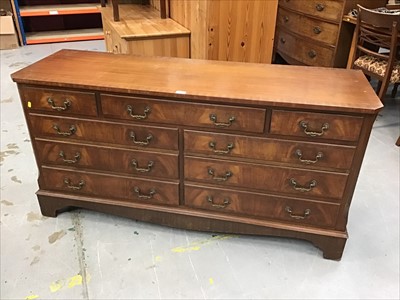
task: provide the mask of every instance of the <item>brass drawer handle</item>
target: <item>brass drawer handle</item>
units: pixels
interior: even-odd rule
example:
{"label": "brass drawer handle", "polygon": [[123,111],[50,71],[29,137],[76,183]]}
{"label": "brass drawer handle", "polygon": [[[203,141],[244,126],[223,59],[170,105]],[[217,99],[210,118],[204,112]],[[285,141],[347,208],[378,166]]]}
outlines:
{"label": "brass drawer handle", "polygon": [[59,153],[59,157],[62,158],[63,162],[71,164],[73,164],[77,163],[80,159],[80,153],[78,152],[77,151],[74,157],[74,159],[67,159],[65,154],[64,151],[60,151]]}
{"label": "brass drawer handle", "polygon": [[310,215],[311,211],[310,209],[305,209],[303,215],[301,215],[293,214],[293,211],[291,207],[287,206],[285,209],[286,212],[289,213],[290,217],[294,218],[295,219],[305,219]]}
{"label": "brass drawer handle", "polygon": [[228,127],[232,125],[233,121],[235,121],[235,117],[233,116],[232,116],[229,118],[227,123],[223,123],[217,122],[217,116],[214,114],[210,114],[209,119],[213,122],[216,127]]}
{"label": "brass drawer handle", "polygon": [[315,34],[319,34],[323,31],[322,30],[319,26],[315,26],[313,29],[313,31]]}
{"label": "brass drawer handle", "polygon": [[50,105],[52,109],[59,111],[64,111],[68,109],[71,105],[71,101],[67,99],[63,102],[63,106],[56,106],[54,101],[50,96],[47,100],[48,104]]}
{"label": "brass drawer handle", "polygon": [[322,12],[325,8],[325,7],[322,3],[318,3],[315,8],[316,8],[317,11]]}
{"label": "brass drawer handle", "polygon": [[212,151],[217,154],[226,154],[230,153],[230,152],[234,147],[233,143],[229,143],[227,146],[227,150],[221,150],[215,149],[216,145],[216,142],[214,141],[210,141],[209,143],[209,147],[214,150],[212,150]]}
{"label": "brass drawer handle", "polygon": [[302,151],[299,149],[297,149],[296,152],[295,152],[298,157],[299,161],[306,164],[314,164],[318,162],[323,156],[323,154],[322,152],[318,152],[314,160],[303,159],[302,156]]}
{"label": "brass drawer handle", "polygon": [[313,137],[320,136],[321,136],[329,129],[329,125],[328,123],[324,123],[321,128],[321,131],[319,132],[312,131],[308,131],[308,124],[306,121],[302,121],[299,123],[300,127],[305,130],[303,130],[305,134]]}
{"label": "brass drawer handle", "polygon": [[225,172],[225,175],[221,176],[215,176],[215,170],[211,168],[208,169],[208,174],[211,175],[213,180],[218,181],[226,181],[233,175],[231,171],[229,171]]}
{"label": "brass drawer handle", "polygon": [[280,38],[280,42],[283,44],[287,43],[286,42],[286,39],[284,38]]}
{"label": "brass drawer handle", "polygon": [[309,187],[305,187],[299,186],[298,185],[297,181],[293,178],[290,179],[290,184],[291,184],[294,190],[302,192],[308,192],[312,190],[317,185],[317,181],[315,180],[311,180],[309,184]]}
{"label": "brass drawer handle", "polygon": [[218,208],[225,208],[230,204],[230,200],[228,199],[224,199],[223,204],[218,204],[214,203],[213,198],[214,197],[208,196],[206,198],[209,203],[211,203],[212,206]]}
{"label": "brass drawer handle", "polygon": [[315,58],[317,55],[316,51],[315,50],[311,50],[308,52],[308,56],[311,58]]}
{"label": "brass drawer handle", "polygon": [[56,131],[58,135],[66,136],[70,136],[74,134],[76,131],[76,127],[73,125],[72,124],[67,132],[64,132],[60,131],[60,129],[58,125],[55,124],[54,123],[52,128]]}
{"label": "brass drawer handle", "polygon": [[147,136],[145,141],[137,141],[136,139],[135,132],[133,131],[131,131],[130,136],[132,138],[132,142],[136,145],[142,146],[146,146],[149,145],[149,144],[153,137],[151,134],[147,134],[149,135]]}
{"label": "brass drawer handle", "polygon": [[146,119],[151,111],[150,107],[147,106],[145,107],[143,115],[137,115],[133,114],[133,107],[130,105],[127,106],[127,111],[132,118],[139,120]]}
{"label": "brass drawer handle", "polygon": [[154,164],[154,162],[153,161],[149,161],[147,167],[148,168],[142,168],[138,167],[138,164],[136,160],[134,158],[131,162],[131,163],[137,172],[141,172],[142,173],[146,172],[150,172]]}
{"label": "brass drawer handle", "polygon": [[134,187],[134,192],[137,193],[138,198],[141,199],[150,199],[154,197],[152,196],[156,194],[156,190],[152,188],[151,190],[150,188],[149,194],[145,195],[147,194],[141,194],[141,192],[139,188],[140,187]]}
{"label": "brass drawer handle", "polygon": [[78,183],[78,185],[75,185],[71,184],[71,179],[67,178],[64,179],[64,183],[69,189],[76,190],[81,190],[84,186],[85,184],[84,180],[80,180]]}

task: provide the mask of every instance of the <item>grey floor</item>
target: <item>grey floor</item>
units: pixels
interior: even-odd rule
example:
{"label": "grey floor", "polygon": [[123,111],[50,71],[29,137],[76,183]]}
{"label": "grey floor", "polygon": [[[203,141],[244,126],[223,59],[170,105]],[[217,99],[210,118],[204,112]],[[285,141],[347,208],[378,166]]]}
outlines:
{"label": "grey floor", "polygon": [[400,98],[388,99],[374,126],[351,207],[348,226],[349,236],[343,257],[340,262],[323,259],[319,250],[307,242],[281,238],[213,234],[173,229],[84,210],[63,213],[56,218],[42,218],[35,196],[37,172],[31,145],[16,86],[10,79],[9,74],[63,48],[86,49],[104,51],[104,41],[96,41],[26,46],[18,49],[0,51],[1,57],[1,299],[292,299],[399,299],[399,147],[394,146],[399,133]]}

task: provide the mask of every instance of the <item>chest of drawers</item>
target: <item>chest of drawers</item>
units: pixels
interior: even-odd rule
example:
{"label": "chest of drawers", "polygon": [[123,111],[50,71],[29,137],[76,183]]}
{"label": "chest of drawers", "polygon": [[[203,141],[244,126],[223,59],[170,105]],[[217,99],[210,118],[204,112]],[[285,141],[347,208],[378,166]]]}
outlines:
{"label": "chest of drawers", "polygon": [[275,52],[282,56],[289,64],[295,64],[328,67],[346,67],[352,38],[354,29],[354,25],[342,21],[344,15],[348,14],[351,10],[356,8],[358,4],[368,8],[373,8],[385,6],[387,0],[326,0],[322,1],[318,0],[280,0],[278,8],[276,33],[275,34]]}
{"label": "chest of drawers", "polygon": [[13,74],[12,79],[17,82],[39,171],[39,188],[37,195],[43,216],[55,216],[62,211],[75,207],[90,209],[174,227],[206,231],[291,237],[310,241],[322,250],[325,258],[337,259],[341,257],[347,237],[346,226],[352,197],[374,119],[382,104],[360,71],[195,60],[172,58],[127,56],[85,51],[62,50]]}

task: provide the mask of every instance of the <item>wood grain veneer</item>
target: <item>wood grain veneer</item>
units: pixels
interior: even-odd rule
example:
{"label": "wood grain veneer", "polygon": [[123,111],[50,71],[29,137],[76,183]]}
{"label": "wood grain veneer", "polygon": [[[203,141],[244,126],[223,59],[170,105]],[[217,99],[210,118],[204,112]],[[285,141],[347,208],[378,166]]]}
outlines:
{"label": "wood grain veneer", "polygon": [[323,250],[324,258],[340,259],[346,242],[348,213],[373,122],[382,105],[361,71],[182,59],[177,58],[129,56],[87,51],[62,50],[13,74],[12,79],[17,82],[39,170],[39,189],[37,195],[43,215],[52,216],[76,206],[168,226],[218,232],[282,236],[308,240]]}

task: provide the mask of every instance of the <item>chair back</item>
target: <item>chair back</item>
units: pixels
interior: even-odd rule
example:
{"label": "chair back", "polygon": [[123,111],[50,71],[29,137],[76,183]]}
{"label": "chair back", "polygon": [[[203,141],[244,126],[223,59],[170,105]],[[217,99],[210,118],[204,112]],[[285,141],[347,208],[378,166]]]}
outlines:
{"label": "chair back", "polygon": [[[358,4],[358,13],[355,38],[357,42],[355,50],[352,59],[352,68],[361,69],[368,78],[375,77],[378,81],[377,93],[382,102],[388,86],[390,82],[394,82],[396,90],[399,82],[400,41],[399,37],[400,19],[400,15],[367,9]],[[380,51],[382,47],[387,50]]]}
{"label": "chair back", "polygon": [[[358,57],[364,54],[373,56],[388,61],[389,65],[392,65],[395,58],[399,56],[399,41],[398,37],[400,25],[400,15],[374,11],[358,5],[358,14],[356,31],[357,33],[357,46],[355,55],[353,61]],[[383,48],[390,50],[388,53],[380,53],[378,49]]]}

